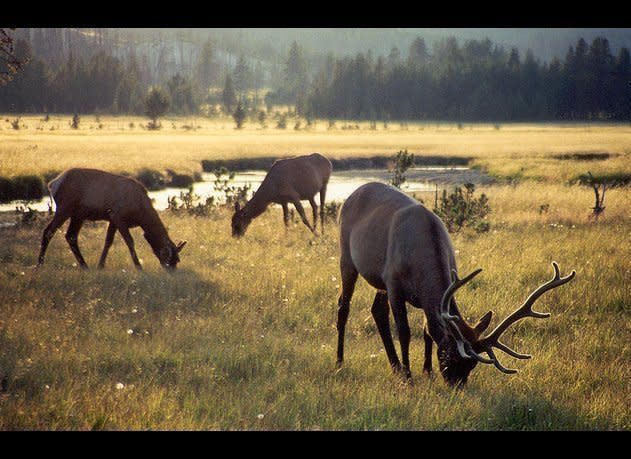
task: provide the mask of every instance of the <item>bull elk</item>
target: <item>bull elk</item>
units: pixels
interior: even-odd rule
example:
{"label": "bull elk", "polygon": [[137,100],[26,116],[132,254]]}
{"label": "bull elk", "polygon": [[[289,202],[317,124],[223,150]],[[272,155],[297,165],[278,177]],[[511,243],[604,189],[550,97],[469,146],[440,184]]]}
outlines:
{"label": "bull elk", "polygon": [[[491,322],[492,312],[486,313],[475,326],[468,325],[459,312],[454,296],[457,290],[479,274],[480,268],[460,280],[457,274],[454,250],[445,225],[437,216],[415,200],[391,186],[375,182],[362,185],[345,202],[340,213],[340,236],[342,291],[338,301],[337,327],[338,331],[337,362],[338,369],[343,363],[344,335],[352,295],[359,273],[377,291],[371,310],[392,368],[410,378],[409,353],[410,330],[407,317],[406,302],[424,311],[426,318],[424,333],[425,351],[424,370],[429,374],[432,370],[432,343],[436,343],[441,375],[451,385],[463,385],[478,362],[492,364],[501,371],[508,374],[517,372],[503,366],[495,355],[493,347],[517,358],[523,359],[531,357],[515,351],[499,340],[510,325],[525,317],[544,318],[550,315],[531,310],[534,302],[545,292],[569,282],[575,275],[575,271],[565,277],[560,276],[558,265],[553,261],[554,277],[536,289],[520,307],[507,317],[487,336],[481,336]],[[395,320],[400,343],[402,362],[397,355],[390,332],[389,304]]]}
{"label": "bull elk", "polygon": [[52,221],[48,224],[43,233],[38,261],[38,266],[42,265],[48,245],[56,230],[63,225],[66,220],[71,219],[66,234],[66,239],[81,268],[88,267],[79,249],[78,242],[78,235],[85,220],[104,220],[109,222],[104,246],[98,265],[102,269],[117,229],[126,243],[136,268],[141,269],[141,265],[136,253],[133,239],[128,228],[141,227],[144,231],[144,236],[163,267],[174,270],[179,261],[179,253],[187,242],[183,241],[175,245],[168,236],[167,231],[152,204],[145,187],[135,179],[94,169],[72,168],[60,174],[48,184],[49,191],[56,204],[56,210]]}
{"label": "bull elk", "polygon": [[[285,226],[289,226],[289,217],[288,204],[292,203],[298,212],[303,222],[313,233],[317,234],[316,226],[317,220],[317,205],[315,201],[315,195],[320,192],[320,213],[322,234],[324,230],[324,210],[326,191],[332,168],[331,162],[321,154],[315,153],[309,155],[277,160],[272,166],[253,197],[241,209],[239,202],[235,203],[235,212],[232,218],[232,237],[239,237],[243,236],[252,220],[262,214],[272,202],[282,205]],[[313,213],[313,227],[308,220],[300,200],[309,200]]]}

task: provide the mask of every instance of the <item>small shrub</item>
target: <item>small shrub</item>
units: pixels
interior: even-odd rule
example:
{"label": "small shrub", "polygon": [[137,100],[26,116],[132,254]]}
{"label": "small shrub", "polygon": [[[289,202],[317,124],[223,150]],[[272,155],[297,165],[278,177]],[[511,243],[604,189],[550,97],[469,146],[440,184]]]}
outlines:
{"label": "small shrub", "polygon": [[266,122],[266,118],[267,116],[265,111],[264,110],[260,110],[258,113],[258,121],[261,126],[263,129],[267,128]]}
{"label": "small shrub", "polygon": [[222,166],[221,168],[212,171],[216,178],[214,184],[214,190],[223,195],[222,200],[224,205],[230,207],[237,202],[244,203],[247,201],[249,193],[251,189],[251,185],[248,183],[240,187],[232,186],[232,182],[234,179],[235,173]]}
{"label": "small shrub", "polygon": [[13,185],[13,181],[5,177],[0,177],[0,202],[9,202],[14,200]]}
{"label": "small shrub", "polygon": [[234,113],[233,114],[233,118],[235,122],[236,126],[236,129],[242,129],[244,123],[246,118],[246,112],[241,101],[239,101],[236,108]]}
{"label": "small shrub", "polygon": [[169,169],[167,172],[169,176],[169,179],[167,183],[167,187],[184,188],[189,188],[193,185],[194,181],[193,177],[191,175],[183,174],[176,173],[175,171]]}
{"label": "small shrub", "polygon": [[21,175],[23,176],[18,176],[13,179],[13,189],[14,199],[25,200],[40,200],[44,196],[45,188],[42,178],[35,175]]}
{"label": "small shrub", "polygon": [[16,210],[20,215],[19,224],[27,226],[33,223],[37,220],[38,214],[33,208],[31,208],[28,201],[24,201],[26,202],[22,205],[16,206]]}
{"label": "small shrub", "polygon": [[158,171],[146,168],[141,170],[140,170],[136,176],[136,179],[142,183],[148,190],[153,191],[163,189],[165,188],[165,180],[163,175]]}
{"label": "small shrub", "polygon": [[550,205],[547,203],[543,204],[542,203],[539,207],[539,214],[541,215],[548,212]]}
{"label": "small shrub", "polygon": [[72,118],[70,125],[72,129],[78,129],[79,127],[80,122],[80,118],[78,114],[75,113]]}
{"label": "small shrub", "polygon": [[13,129],[15,130],[19,130],[20,128],[20,124],[21,118],[19,117],[15,119],[10,121],[10,123]]}
{"label": "small shrub", "polygon": [[215,206],[215,202],[214,197],[211,196],[206,198],[205,201],[201,202],[201,197],[193,192],[192,186],[190,187],[187,192],[180,192],[179,197],[171,196],[168,199],[168,204],[167,209],[177,214],[184,212],[187,214],[197,216],[209,216],[212,212]]}
{"label": "small shrub", "polygon": [[442,196],[435,204],[434,213],[440,217],[451,234],[459,231],[464,227],[469,227],[478,232],[485,232],[489,230],[490,224],[484,220],[487,215],[491,211],[487,196],[483,192],[478,199],[474,197],[475,185],[471,183],[464,184],[465,191],[460,187],[456,187],[452,193],[448,195],[447,190],[443,190]]}
{"label": "small shrub", "polygon": [[324,210],[325,220],[328,221],[336,222],[340,210],[342,206],[342,202],[332,201],[334,202],[325,203]]}
{"label": "small shrub", "polygon": [[406,180],[405,174],[408,169],[414,165],[414,154],[408,154],[407,149],[398,152],[393,161],[393,163],[389,170],[391,172],[392,176],[389,183],[398,188],[401,188],[401,186]]}
{"label": "small shrub", "polygon": [[285,114],[283,114],[279,117],[276,128],[279,129],[286,129],[287,127],[287,115]]}

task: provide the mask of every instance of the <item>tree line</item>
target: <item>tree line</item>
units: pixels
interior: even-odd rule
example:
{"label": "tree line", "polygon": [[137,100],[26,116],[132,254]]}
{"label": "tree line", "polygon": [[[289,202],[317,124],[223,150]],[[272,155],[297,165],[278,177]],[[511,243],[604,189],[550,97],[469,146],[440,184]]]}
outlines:
{"label": "tree line", "polygon": [[[506,50],[487,39],[466,41],[462,45],[453,37],[436,42],[430,51],[423,38],[418,37],[411,44],[405,57],[398,48],[393,48],[388,55],[375,57],[371,52],[350,57],[337,58],[330,54],[321,58],[315,71],[307,62],[300,44],[293,43],[279,73],[267,77],[260,61],[252,62],[241,55],[228,74],[220,72],[215,49],[209,39],[203,46],[191,76],[175,73],[158,85],[168,98],[170,112],[183,115],[197,113],[204,107],[207,115],[216,115],[215,106],[231,116],[239,106],[256,110],[264,102],[269,110],[276,105],[292,105],[298,114],[306,117],[378,120],[474,120],[507,121],[530,120],[631,120],[631,60],[628,49],[623,47],[613,56],[607,38],[597,37],[589,45],[583,38],[569,48],[565,58],[542,63],[529,50],[523,58],[516,48]],[[26,64],[12,80],[0,88],[0,112],[14,112],[145,114],[147,93],[154,86],[147,77],[146,64],[132,52],[122,59],[100,50],[87,59],[71,55],[55,67],[36,56],[27,41],[20,39],[15,46],[15,57]]]}
{"label": "tree line", "polygon": [[307,105],[313,116],[330,118],[381,119],[507,120],[583,120],[602,119],[631,120],[631,62],[628,48],[621,48],[616,57],[612,55],[607,38],[598,37],[589,46],[582,38],[569,48],[564,60],[555,59],[548,63],[540,63],[529,50],[523,59],[516,48],[506,51],[487,40],[466,42],[461,47],[453,37],[439,42],[430,54],[422,38],[417,38],[412,44],[406,60],[402,59],[398,50],[394,49],[389,56],[374,58],[370,55],[358,54],[355,58],[331,59],[322,68],[314,80]]}

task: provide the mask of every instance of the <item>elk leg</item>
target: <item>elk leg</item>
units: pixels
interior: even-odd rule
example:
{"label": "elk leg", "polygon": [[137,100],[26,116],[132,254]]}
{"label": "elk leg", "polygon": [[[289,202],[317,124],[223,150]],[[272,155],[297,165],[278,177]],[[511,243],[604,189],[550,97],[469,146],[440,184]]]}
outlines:
{"label": "elk leg", "polygon": [[103,269],[105,265],[105,261],[109,250],[113,242],[116,230],[116,226],[111,222],[110,222],[107,229],[106,237],[105,242],[101,256],[98,265],[98,269]]}
{"label": "elk leg", "polygon": [[427,327],[424,327],[423,333],[425,346],[425,350],[424,357],[425,357],[423,371],[430,375],[431,375],[432,371],[432,351],[433,341],[430,334],[428,332]]}
{"label": "elk leg", "polygon": [[411,378],[411,373],[409,363],[409,354],[410,332],[407,316],[407,311],[405,303],[405,299],[397,287],[388,287],[388,297],[393,314],[397,327],[401,349],[402,370],[407,378]]}
{"label": "elk leg", "polygon": [[285,226],[285,228],[288,228],[290,219],[288,205],[287,203],[282,203],[281,206],[282,206],[283,214],[283,218]]}
{"label": "elk leg", "polygon": [[138,270],[142,270],[142,267],[138,258],[135,251],[133,238],[132,237],[127,226],[125,225],[116,225],[120,233],[128,247],[133,261],[135,265]]}
{"label": "elk leg", "polygon": [[50,241],[58,228],[61,227],[68,218],[68,217],[64,215],[58,211],[54,216],[51,221],[44,230],[41,242],[41,246],[37,266],[39,266],[43,264],[46,251]]}
{"label": "elk leg", "polygon": [[325,208],[325,199],[327,186],[326,183],[320,191],[320,212],[321,228],[321,232],[323,236],[324,234],[324,230]]}
{"label": "elk leg", "polygon": [[310,204],[312,208],[313,218],[313,228],[315,232],[317,225],[317,218],[318,212],[317,214],[318,207],[315,201],[314,197],[313,197],[309,199]]}
{"label": "elk leg", "polygon": [[78,244],[78,234],[83,224],[84,220],[74,217],[72,217],[66,233],[66,239],[74,255],[78,262],[80,267],[84,268],[88,267],[80,251]]}
{"label": "elk leg", "polygon": [[311,225],[307,219],[304,209],[300,201],[301,200],[296,199],[298,200],[293,201],[293,203],[301,218],[304,224],[315,234],[317,234],[315,230]]}
{"label": "elk leg", "polygon": [[358,275],[357,271],[352,264],[345,262],[343,255],[342,257],[340,267],[341,267],[342,285],[342,292],[338,300],[338,312],[337,325],[338,335],[337,358],[336,368],[340,368],[343,362],[344,346],[344,339],[345,329],[349,313],[350,305],[350,301],[353,294]]}
{"label": "elk leg", "polygon": [[387,294],[382,292],[377,292],[372,306],[371,311],[384,345],[390,364],[393,369],[399,369],[401,365],[396,352],[393,341],[390,328],[389,310]]}

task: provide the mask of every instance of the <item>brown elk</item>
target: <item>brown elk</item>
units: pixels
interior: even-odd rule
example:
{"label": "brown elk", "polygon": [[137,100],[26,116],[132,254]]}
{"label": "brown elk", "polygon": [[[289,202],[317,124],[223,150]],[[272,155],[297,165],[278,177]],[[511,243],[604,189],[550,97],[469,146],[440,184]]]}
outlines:
{"label": "brown elk", "polygon": [[[317,218],[317,205],[315,201],[315,195],[320,192],[320,213],[322,234],[324,230],[324,211],[326,191],[332,168],[331,162],[321,154],[315,153],[309,155],[277,160],[272,166],[256,192],[247,204],[242,208],[235,202],[235,212],[232,218],[232,236],[237,237],[242,236],[253,219],[262,214],[271,203],[276,203],[282,206],[285,226],[289,226],[289,217],[288,204],[292,203],[298,212],[303,222],[313,233],[317,234],[316,228]],[[308,220],[300,200],[309,200],[313,211],[313,227]]]}
{"label": "brown elk", "polygon": [[78,234],[85,220],[105,220],[109,222],[104,246],[98,265],[102,269],[117,229],[127,245],[136,268],[141,269],[141,265],[136,253],[133,239],[128,228],[141,227],[144,231],[144,236],[163,267],[174,270],[179,261],[179,253],[187,242],[183,241],[175,245],[168,236],[167,231],[152,204],[145,187],[135,179],[94,169],[72,168],[60,174],[48,184],[49,191],[56,204],[56,209],[54,217],[44,230],[38,262],[38,266],[43,264],[47,247],[56,230],[63,225],[66,220],[71,219],[66,235],[66,239],[81,268],[88,267],[79,249],[78,242]]}
{"label": "brown elk", "polygon": [[[351,299],[359,273],[372,286],[378,290],[371,310],[392,368],[410,378],[409,353],[410,332],[407,315],[406,302],[424,311],[426,318],[424,333],[425,351],[424,371],[430,374],[432,370],[432,342],[436,343],[440,370],[445,380],[452,385],[465,384],[469,374],[478,362],[493,364],[504,373],[517,372],[501,365],[492,348],[499,349],[514,357],[523,359],[531,356],[518,353],[499,341],[500,336],[513,323],[525,317],[545,318],[550,315],[532,311],[532,305],[544,292],[569,282],[575,275],[575,271],[566,277],[560,277],[558,266],[553,262],[555,277],[532,293],[523,305],[511,314],[486,336],[481,335],[491,322],[492,312],[486,313],[474,327],[466,323],[459,311],[454,298],[454,293],[482,270],[477,270],[462,279],[457,276],[454,250],[445,225],[437,216],[415,200],[391,186],[375,182],[362,185],[344,202],[340,215],[340,236],[342,291],[338,301],[338,334],[337,363],[338,369],[343,363],[344,335]],[[389,304],[395,320],[401,348],[402,363],[398,358],[390,331]],[[483,357],[480,352],[486,352],[490,358]]]}

